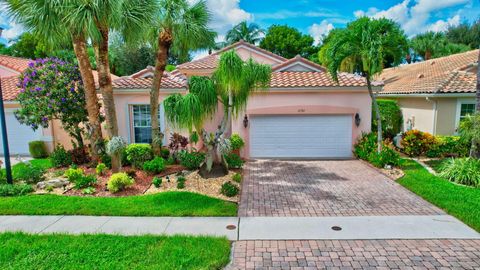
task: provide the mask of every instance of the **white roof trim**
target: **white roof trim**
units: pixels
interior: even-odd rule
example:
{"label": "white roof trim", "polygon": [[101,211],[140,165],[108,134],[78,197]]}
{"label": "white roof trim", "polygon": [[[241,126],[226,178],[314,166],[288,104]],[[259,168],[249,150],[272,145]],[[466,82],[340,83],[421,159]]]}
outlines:
{"label": "white roof trim", "polygon": [[299,60],[297,60],[284,67],[280,68],[274,72],[288,71],[288,69],[296,65],[300,65],[306,68],[311,69],[311,71],[319,72],[323,72],[324,71],[312,65],[310,65]]}
{"label": "white roof trim", "polygon": [[238,46],[231,49],[237,49],[242,48],[247,50],[251,52],[253,52],[268,58],[278,63],[279,64],[286,62],[279,59],[267,54],[262,52],[262,51],[254,49],[250,47],[246,46],[242,44]]}
{"label": "white roof trim", "polygon": [[441,93],[423,94],[407,94],[409,93],[403,94],[398,94],[378,93],[377,95],[380,97],[474,97],[476,93]]}

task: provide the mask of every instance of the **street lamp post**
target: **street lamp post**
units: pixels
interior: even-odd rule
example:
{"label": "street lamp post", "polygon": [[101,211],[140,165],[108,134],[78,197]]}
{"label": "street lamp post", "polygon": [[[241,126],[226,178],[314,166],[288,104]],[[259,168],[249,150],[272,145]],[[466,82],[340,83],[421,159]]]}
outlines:
{"label": "street lamp post", "polygon": [[[4,154],[5,160],[5,164],[7,183],[9,184],[13,184],[12,174],[10,160],[10,156],[8,143],[7,130],[6,123],[4,105],[3,98],[3,94],[1,80],[0,78],[0,123],[2,134],[2,139]],[[1,38],[3,30],[2,26],[1,28],[0,26],[0,38]]]}

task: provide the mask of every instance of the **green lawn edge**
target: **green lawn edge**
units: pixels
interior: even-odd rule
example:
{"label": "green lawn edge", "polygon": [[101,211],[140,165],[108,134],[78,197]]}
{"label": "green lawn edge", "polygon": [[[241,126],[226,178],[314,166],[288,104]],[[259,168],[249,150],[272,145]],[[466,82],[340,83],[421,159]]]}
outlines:
{"label": "green lawn edge", "polygon": [[187,192],[165,192],[151,195],[122,197],[91,197],[48,195],[30,195],[14,197],[4,197],[0,198],[0,215],[80,215],[103,216],[177,216],[181,217],[192,216],[208,216],[217,217],[236,216],[238,208],[236,203],[229,202],[199,194]]}
{"label": "green lawn edge", "polygon": [[397,181],[403,186],[421,197],[431,203],[442,209],[447,213],[457,218],[480,233],[480,189],[457,185],[437,176],[433,175],[415,161],[411,160],[403,160],[401,166],[406,175]]}
{"label": "green lawn edge", "polygon": [[2,233],[0,237],[1,248],[0,257],[0,269],[7,269],[223,269],[230,261],[230,242],[225,238],[201,236],[129,236],[107,235],[100,234],[96,235],[76,235],[54,234],[34,235],[22,233]]}

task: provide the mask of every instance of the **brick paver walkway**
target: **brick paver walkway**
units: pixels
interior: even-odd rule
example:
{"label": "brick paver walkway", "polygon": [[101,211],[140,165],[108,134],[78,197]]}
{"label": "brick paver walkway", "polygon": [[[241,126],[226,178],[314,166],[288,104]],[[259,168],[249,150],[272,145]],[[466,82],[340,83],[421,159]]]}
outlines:
{"label": "brick paver walkway", "polygon": [[239,211],[239,216],[359,216],[398,215],[426,215],[445,214],[441,210],[405,189],[373,168],[358,160],[336,161],[296,161],[256,160],[248,163],[246,167],[241,201]]}
{"label": "brick paver walkway", "polygon": [[480,269],[480,240],[369,240],[315,241],[241,241],[234,243],[235,252],[231,269]]}

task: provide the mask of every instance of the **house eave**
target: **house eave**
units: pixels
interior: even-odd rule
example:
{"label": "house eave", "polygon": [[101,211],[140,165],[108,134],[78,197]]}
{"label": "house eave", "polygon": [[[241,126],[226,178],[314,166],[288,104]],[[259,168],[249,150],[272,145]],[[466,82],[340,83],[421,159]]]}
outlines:
{"label": "house eave", "polygon": [[414,93],[398,94],[393,94],[395,93],[390,94],[382,93],[378,93],[378,95],[376,96],[383,97],[403,97],[401,98],[410,97],[417,97],[421,98],[428,97],[475,97],[475,93],[418,93],[412,94]]}

